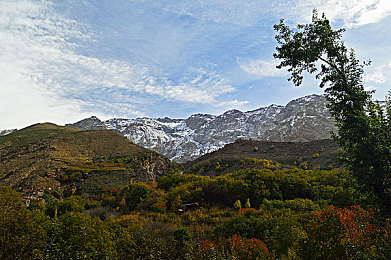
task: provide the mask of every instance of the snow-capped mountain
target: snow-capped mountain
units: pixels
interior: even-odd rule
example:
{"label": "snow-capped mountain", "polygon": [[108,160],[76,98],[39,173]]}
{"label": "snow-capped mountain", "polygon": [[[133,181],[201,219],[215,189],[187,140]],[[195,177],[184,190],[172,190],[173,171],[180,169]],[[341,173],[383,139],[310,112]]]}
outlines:
{"label": "snow-capped mountain", "polygon": [[8,129],[4,130],[0,130],[0,136],[4,136],[16,131],[18,129]]}
{"label": "snow-capped mountain", "polygon": [[95,117],[88,118],[71,125],[85,130],[106,128],[116,130],[135,143],[163,154],[172,160],[183,162],[194,159],[202,155],[216,150],[240,138],[245,139],[277,141],[309,141],[330,138],[330,132],[335,130],[334,121],[326,107],[326,100],[324,96],[316,95],[311,95],[288,102],[287,106],[273,105],[246,112],[235,110],[230,110],[218,116],[206,114],[195,114],[186,119],[154,118],[144,118],[128,119],[116,118],[102,121]]}

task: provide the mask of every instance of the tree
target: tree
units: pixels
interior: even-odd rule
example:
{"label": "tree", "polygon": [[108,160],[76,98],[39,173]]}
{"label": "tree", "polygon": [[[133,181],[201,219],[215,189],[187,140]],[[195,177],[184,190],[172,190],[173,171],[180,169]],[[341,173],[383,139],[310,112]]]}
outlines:
{"label": "tree", "polygon": [[148,196],[152,189],[145,184],[137,183],[133,184],[131,184],[126,186],[121,189],[119,196],[119,200],[124,200],[125,204],[124,206],[123,204],[123,209],[125,212],[135,210],[139,203],[144,200]]}
{"label": "tree", "polygon": [[187,259],[190,255],[193,249],[192,240],[192,238],[188,230],[184,228],[176,230],[173,234],[175,248],[178,258]]}
{"label": "tree", "polygon": [[46,241],[46,234],[41,225],[45,220],[44,216],[38,211],[31,211],[27,209],[18,193],[7,187],[0,186],[0,259],[31,259],[40,258]]}
{"label": "tree", "polygon": [[116,252],[115,247],[116,247],[111,230],[98,218],[93,219],[88,216],[78,212],[70,212],[60,216],[56,219],[52,219],[51,222],[46,225],[47,235],[48,236],[45,255],[45,259],[114,259]]}
{"label": "tree", "polygon": [[360,63],[352,48],[349,52],[340,38],[345,29],[333,30],[324,14],[319,18],[315,9],[312,18],[312,23],[304,25],[298,25],[297,29],[293,30],[286,25],[283,19],[273,27],[277,32],[276,39],[279,45],[276,49],[275,58],[282,59],[277,68],[287,67],[292,76],[288,79],[298,86],[303,82],[303,72],[316,73],[316,78],[320,80],[320,87],[325,89],[329,109],[335,120],[339,133],[332,136],[344,150],[346,164],[366,190],[368,190],[377,197],[379,203],[385,208],[389,207],[391,200],[390,192],[391,184],[390,178],[391,170],[391,104],[389,95],[384,109],[378,102],[371,101],[373,92],[364,91],[363,82],[364,65],[369,65],[371,61]]}
{"label": "tree", "polygon": [[245,204],[245,208],[251,208],[250,200],[248,197]]}
{"label": "tree", "polygon": [[305,226],[308,236],[300,241],[301,250],[298,251],[303,259],[386,259],[385,255],[382,255],[384,248],[380,243],[388,239],[380,230],[380,224],[375,219],[375,212],[363,209],[359,206],[355,205],[348,209],[341,209],[331,206],[323,210],[316,211],[309,219],[309,223]]}
{"label": "tree", "polygon": [[239,210],[241,207],[241,201],[240,200],[236,200],[234,204],[234,209],[235,209]]}

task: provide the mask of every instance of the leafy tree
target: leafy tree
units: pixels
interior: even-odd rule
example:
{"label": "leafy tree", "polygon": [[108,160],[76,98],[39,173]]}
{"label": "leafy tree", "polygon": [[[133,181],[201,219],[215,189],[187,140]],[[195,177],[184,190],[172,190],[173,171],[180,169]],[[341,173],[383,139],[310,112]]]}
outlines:
{"label": "leafy tree", "polygon": [[270,238],[271,242],[272,249],[274,249],[277,255],[283,259],[283,255],[287,256],[288,259],[294,259],[292,254],[295,250],[295,248],[299,241],[307,235],[302,227],[302,226],[298,220],[298,216],[293,214],[286,214],[279,218],[274,227],[271,231],[272,234]]}
{"label": "leafy tree", "polygon": [[233,206],[234,206],[235,209],[239,210],[241,207],[241,201],[240,200],[236,200]]}
{"label": "leafy tree", "polygon": [[302,240],[300,244],[302,248],[299,252],[303,259],[386,259],[381,253],[381,248],[377,245],[378,241],[383,241],[388,238],[381,233],[379,225],[374,219],[375,215],[372,211],[363,209],[359,206],[352,206],[351,209],[340,209],[333,206],[330,206],[324,210],[316,211],[310,219],[310,221],[306,227],[308,237]]}
{"label": "leafy tree", "polygon": [[116,252],[111,231],[109,229],[102,221],[97,218],[93,219],[91,217],[87,216],[82,213],[71,212],[62,215],[52,221],[46,225],[48,241],[45,254],[47,259],[109,259],[114,257]]}
{"label": "leafy tree", "polygon": [[19,194],[7,187],[0,186],[0,259],[31,259],[40,257],[45,243],[46,235],[40,224],[44,222],[45,218],[40,211],[31,211],[26,208]]}
{"label": "leafy tree", "polygon": [[188,230],[183,228],[184,229],[179,229],[177,230],[173,233],[174,241],[175,248],[179,258],[180,258],[184,259],[189,257],[193,249],[192,240],[192,238]]}
{"label": "leafy tree", "polygon": [[250,200],[248,197],[245,204],[245,208],[251,208]]}
{"label": "leafy tree", "polygon": [[130,211],[136,209],[136,208],[140,202],[144,200],[148,196],[152,189],[145,184],[139,183],[134,183],[136,184],[131,184],[126,186],[121,189],[119,197],[120,200],[124,200],[125,204],[123,209],[126,213],[126,211]]}
{"label": "leafy tree", "polygon": [[379,103],[372,101],[372,92],[364,91],[363,80],[363,67],[371,62],[360,63],[353,50],[348,51],[340,37],[345,29],[333,30],[328,19],[323,14],[320,18],[314,9],[312,23],[304,25],[299,25],[295,31],[285,24],[283,19],[273,27],[277,32],[276,39],[279,44],[273,57],[283,60],[276,68],[287,67],[291,75],[290,79],[297,86],[301,84],[303,79],[303,72],[316,73],[316,78],[320,80],[320,88],[325,87],[326,96],[329,103],[328,107],[335,119],[338,130],[338,135],[334,135],[334,139],[344,149],[346,156],[345,160],[349,168],[365,188],[375,194],[384,208],[391,203],[390,191],[391,183],[390,179],[391,169],[391,103],[389,97],[384,110]]}
{"label": "leafy tree", "polygon": [[118,259],[127,259],[136,258],[135,256],[137,253],[137,249],[132,232],[132,228],[127,227],[123,227],[112,219],[109,219],[106,223],[107,226],[110,230],[113,235],[112,237],[115,245],[115,249],[117,254]]}

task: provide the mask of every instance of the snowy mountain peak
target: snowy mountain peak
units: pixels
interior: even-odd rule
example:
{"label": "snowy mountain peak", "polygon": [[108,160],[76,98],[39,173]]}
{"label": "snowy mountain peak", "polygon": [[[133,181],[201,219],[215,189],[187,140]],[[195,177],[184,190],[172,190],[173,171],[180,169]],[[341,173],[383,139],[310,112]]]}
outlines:
{"label": "snowy mountain peak", "polygon": [[183,162],[194,159],[202,155],[216,150],[240,138],[245,139],[279,141],[306,141],[330,138],[330,131],[335,130],[334,122],[327,109],[325,97],[320,95],[311,95],[290,101],[286,106],[272,105],[254,110],[245,112],[235,109],[230,110],[218,116],[206,114],[194,114],[186,119],[156,118],[148,118],[124,119],[116,118],[102,121],[95,117],[88,118],[72,124],[85,130],[106,128],[118,131],[135,143],[163,154],[172,160]]}
{"label": "snowy mountain peak", "polygon": [[5,130],[0,130],[0,136],[4,136],[14,132],[18,130],[16,129],[7,129]]}

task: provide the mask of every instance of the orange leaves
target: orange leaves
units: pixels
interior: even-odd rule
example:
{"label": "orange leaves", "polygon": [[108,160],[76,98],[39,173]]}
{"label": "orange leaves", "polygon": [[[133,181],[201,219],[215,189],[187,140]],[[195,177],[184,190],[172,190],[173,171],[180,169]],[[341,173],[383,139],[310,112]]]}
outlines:
{"label": "orange leaves", "polygon": [[348,209],[339,209],[340,219],[342,224],[345,229],[344,235],[345,235],[347,241],[358,247],[365,248],[370,247],[371,245],[379,234],[378,228],[375,224],[373,218],[374,212],[372,211],[362,209],[359,205],[353,205],[350,210]]}
{"label": "orange leaves", "polygon": [[227,239],[220,240],[219,242],[214,242],[206,240],[200,243],[199,250],[195,251],[195,259],[209,259],[213,258],[222,259],[239,259],[243,260],[248,259],[274,259],[273,254],[269,252],[268,248],[264,242],[256,238],[248,239],[235,234],[231,238]]}
{"label": "orange leaves", "polygon": [[151,209],[153,209],[161,212],[165,212],[167,208],[166,203],[167,202],[158,202],[154,203],[151,207]]}
{"label": "orange leaves", "polygon": [[375,219],[375,212],[371,210],[366,210],[357,205],[353,205],[350,209],[342,209],[331,206],[324,210],[320,210],[315,212],[312,219],[307,226],[308,241],[306,241],[312,249],[311,251],[315,254],[314,257],[327,258],[338,258],[343,259],[347,257],[352,258],[358,254],[371,254],[373,249],[377,244],[380,238],[384,236],[379,224]]}
{"label": "orange leaves", "polygon": [[256,211],[256,209],[254,208],[241,208],[238,210],[238,214],[241,215],[249,214],[257,212]]}

